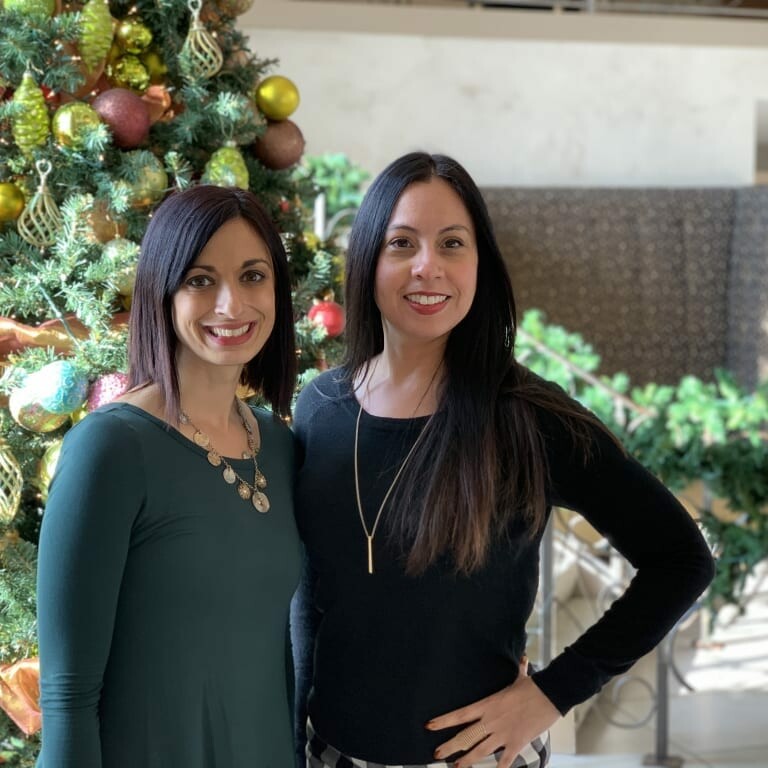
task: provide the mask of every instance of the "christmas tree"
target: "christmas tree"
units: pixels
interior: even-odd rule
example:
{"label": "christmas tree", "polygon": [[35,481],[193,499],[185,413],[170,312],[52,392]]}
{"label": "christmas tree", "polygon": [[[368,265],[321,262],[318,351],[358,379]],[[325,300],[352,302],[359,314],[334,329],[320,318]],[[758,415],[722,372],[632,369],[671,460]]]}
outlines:
{"label": "christmas tree", "polygon": [[[0,48],[0,529],[0,671],[35,654],[34,599],[35,546],[50,479],[64,432],[89,411],[119,395],[125,386],[127,321],[139,243],[153,209],[173,190],[200,183],[247,188],[259,195],[283,234],[293,269],[301,368],[305,373],[336,359],[343,316],[334,299],[341,261],[312,230],[310,219],[316,188],[311,174],[292,172],[304,152],[304,138],[290,118],[300,101],[296,85],[273,71],[277,63],[251,53],[235,22],[254,0],[88,0],[82,4],[63,0],[2,0]],[[34,751],[28,742],[2,742],[13,730],[0,711],[0,763]],[[0,678],[0,704],[7,705],[11,673]],[[17,712],[14,719],[24,731],[29,729]]]}

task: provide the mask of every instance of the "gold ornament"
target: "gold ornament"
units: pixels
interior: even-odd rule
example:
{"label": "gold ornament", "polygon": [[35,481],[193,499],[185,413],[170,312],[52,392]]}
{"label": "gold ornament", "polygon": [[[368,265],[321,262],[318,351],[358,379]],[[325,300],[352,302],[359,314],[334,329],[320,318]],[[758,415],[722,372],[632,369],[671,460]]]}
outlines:
{"label": "gold ornament", "polygon": [[230,144],[215,151],[207,163],[201,181],[206,184],[211,184],[224,187],[238,187],[247,191],[249,184],[249,173],[242,154],[234,144]]}
{"label": "gold ornament", "polygon": [[132,54],[140,54],[146,51],[149,47],[152,41],[153,37],[151,30],[137,17],[129,17],[120,22],[115,31],[115,38],[118,44],[124,52]]}
{"label": "gold ornament", "polygon": [[0,222],[12,221],[16,220],[23,210],[25,202],[24,194],[16,184],[9,182],[4,182],[0,184]]}
{"label": "gold ornament", "polygon": [[114,238],[123,236],[126,233],[127,225],[125,221],[115,219],[109,210],[109,206],[107,202],[102,200],[96,200],[86,216],[86,220],[91,229],[87,239],[91,242],[97,242],[106,243]]}
{"label": "gold ornament", "polygon": [[143,207],[151,205],[162,198],[168,188],[168,175],[160,162],[156,157],[152,157],[142,169],[137,179],[131,186],[132,206],[137,207]]}
{"label": "gold ornament", "polygon": [[55,6],[55,0],[4,0],[3,6],[5,10],[9,11],[13,10],[25,16],[31,17],[35,16],[42,17],[50,17],[54,14]]}
{"label": "gold ornament", "polygon": [[0,523],[7,524],[11,522],[19,508],[23,483],[23,477],[21,469],[8,444],[0,436]]}
{"label": "gold ornament", "polygon": [[149,73],[139,57],[132,54],[126,54],[107,65],[107,75],[114,86],[130,89],[142,93],[149,87],[150,81]]}
{"label": "gold ornament", "polygon": [[200,20],[200,13],[202,6],[201,0],[189,0],[188,7],[193,16],[187,37],[182,48],[179,64],[183,74],[187,80],[208,79],[216,75],[223,66],[223,55],[221,49],[215,39],[205,28]]}
{"label": "gold ornament", "polygon": [[82,32],[79,43],[79,50],[83,61],[89,71],[96,69],[103,61],[110,49],[113,37],[113,22],[109,8],[108,0],[88,0],[81,12],[81,18]]}
{"label": "gold ornament", "polygon": [[300,100],[298,89],[290,79],[277,75],[268,77],[256,86],[254,95],[257,106],[270,120],[279,121],[287,119],[298,107]]}
{"label": "gold ornament", "polygon": [[57,142],[62,145],[74,149],[82,149],[85,145],[85,132],[100,125],[101,120],[97,112],[90,105],[83,102],[71,102],[62,106],[55,112],[52,122],[52,132]]}
{"label": "gold ornament", "polygon": [[140,59],[149,74],[151,84],[156,85],[163,83],[168,70],[161,53],[155,49],[150,49],[140,55]]}
{"label": "gold ornament", "polygon": [[62,445],[62,440],[58,439],[47,447],[39,463],[36,481],[37,488],[40,492],[43,503],[47,502],[49,484],[54,475],[60,454]]}
{"label": "gold ornament", "polygon": [[27,71],[23,76],[22,81],[13,98],[14,103],[20,104],[23,108],[20,112],[12,121],[12,129],[14,140],[23,154],[30,154],[34,148],[45,144],[50,130],[48,111],[43,92],[36,83],[31,73]]}
{"label": "gold ornament", "polygon": [[35,164],[39,175],[39,186],[33,197],[17,220],[17,229],[19,234],[24,240],[33,245],[41,248],[51,245],[55,242],[56,235],[62,223],[61,215],[54,199],[47,189],[46,179],[52,169],[49,160],[40,160]]}

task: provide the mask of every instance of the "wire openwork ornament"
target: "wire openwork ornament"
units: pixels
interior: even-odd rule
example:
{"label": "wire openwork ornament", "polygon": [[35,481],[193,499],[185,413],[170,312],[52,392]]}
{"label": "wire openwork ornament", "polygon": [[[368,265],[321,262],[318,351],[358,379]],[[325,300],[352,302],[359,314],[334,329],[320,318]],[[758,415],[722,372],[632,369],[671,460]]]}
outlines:
{"label": "wire openwork ornament", "polygon": [[54,199],[47,188],[47,178],[53,168],[47,159],[37,161],[35,166],[39,176],[39,187],[17,220],[17,229],[20,236],[27,242],[36,247],[43,248],[54,244],[59,229],[62,223],[62,217]]}
{"label": "wire openwork ornament", "polygon": [[13,519],[17,512],[20,504],[23,481],[22,471],[9,446],[4,440],[0,439],[0,523],[7,524]]}
{"label": "wire openwork ornament", "polygon": [[184,75],[188,79],[208,79],[216,75],[223,66],[223,52],[211,33],[204,27],[199,18],[202,5],[201,0],[190,0],[188,7],[192,15],[191,25],[186,39],[182,48],[180,61]]}

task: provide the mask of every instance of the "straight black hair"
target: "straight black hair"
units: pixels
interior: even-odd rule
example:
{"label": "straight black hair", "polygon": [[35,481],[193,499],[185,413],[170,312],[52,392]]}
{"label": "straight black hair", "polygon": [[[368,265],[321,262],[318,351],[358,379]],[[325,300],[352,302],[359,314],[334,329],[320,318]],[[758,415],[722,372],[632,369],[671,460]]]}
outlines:
{"label": "straight black hair", "polygon": [[255,195],[248,191],[209,185],[200,185],[169,196],[153,214],[141,244],[129,324],[129,387],[139,387],[153,383],[158,386],[165,405],[165,418],[170,423],[177,423],[180,409],[178,379],[175,360],[178,341],[172,323],[172,303],[186,273],[214,233],[226,222],[236,218],[243,218],[263,240],[271,256],[275,282],[275,323],[273,331],[258,354],[243,367],[241,383],[262,394],[278,416],[289,417],[296,376],[295,333],[287,255],[279,233]]}
{"label": "straight black hair", "polygon": [[[523,521],[532,536],[542,530],[546,516],[546,484],[548,471],[545,447],[535,410],[537,406],[548,409],[567,424],[585,458],[589,449],[589,423],[600,423],[566,396],[562,390],[536,377],[515,360],[516,308],[511,282],[482,195],[467,171],[451,157],[414,152],[395,160],[381,172],[368,189],[350,233],[345,282],[347,312],[345,374],[351,381],[367,370],[370,360],[384,349],[382,319],[374,298],[376,268],[392,213],[401,195],[410,185],[440,179],[450,185],[462,201],[474,225],[478,257],[476,294],[467,315],[450,333],[444,355],[444,376],[438,395],[438,408],[399,484],[387,516],[390,533],[407,554],[407,571],[418,574],[443,554],[451,554],[459,572],[471,572],[484,563],[492,533],[506,530],[511,521]],[[418,511],[414,514],[414,500],[419,500]]]}

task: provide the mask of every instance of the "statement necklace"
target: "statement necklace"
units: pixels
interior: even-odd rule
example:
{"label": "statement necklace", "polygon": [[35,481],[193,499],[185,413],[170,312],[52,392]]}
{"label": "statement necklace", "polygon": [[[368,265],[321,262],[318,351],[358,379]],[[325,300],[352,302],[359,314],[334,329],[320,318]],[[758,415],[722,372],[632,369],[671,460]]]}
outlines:
{"label": "statement necklace", "polygon": [[254,479],[252,484],[242,478],[226,459],[212,445],[210,437],[196,426],[185,412],[181,411],[179,417],[181,423],[194,428],[193,440],[196,444],[207,451],[207,460],[214,467],[225,466],[222,475],[226,483],[231,485],[237,483],[237,494],[245,501],[250,500],[255,508],[261,513],[267,513],[270,508],[270,501],[263,491],[267,486],[267,480],[258,466],[257,459],[259,449],[256,445],[254,432],[245,415],[244,406],[240,400],[236,399],[237,409],[247,436],[248,451],[243,451],[242,459],[251,459],[254,467]]}
{"label": "statement necklace", "polygon": [[373,540],[385,506],[396,484],[404,469],[414,452],[434,414],[431,415],[422,428],[408,453],[400,466],[381,503],[370,531],[367,526],[364,517],[361,499],[359,481],[358,458],[359,427],[363,408],[360,404],[355,426],[354,443],[354,475],[357,506],[360,519],[367,543],[368,573],[372,575],[374,571],[373,550]]}

